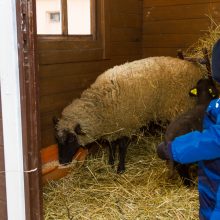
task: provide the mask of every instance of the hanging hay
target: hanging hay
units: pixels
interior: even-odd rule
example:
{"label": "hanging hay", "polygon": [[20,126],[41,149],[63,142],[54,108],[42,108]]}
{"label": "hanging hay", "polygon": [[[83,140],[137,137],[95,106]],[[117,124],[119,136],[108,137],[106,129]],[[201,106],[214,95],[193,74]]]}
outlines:
{"label": "hanging hay", "polygon": [[211,16],[208,16],[210,20],[210,25],[208,29],[206,30],[204,35],[199,38],[197,42],[196,42],[188,48],[185,52],[186,55],[190,57],[195,57],[195,58],[199,57],[203,57],[202,49],[205,48],[207,48],[209,57],[211,57],[212,52],[212,48],[215,42],[219,39],[220,39],[220,24],[215,21]]}
{"label": "hanging hay", "polygon": [[166,177],[168,171],[164,162],[157,158],[155,151],[155,147],[161,140],[161,136],[156,137],[152,136],[143,138],[141,136],[136,144],[131,144],[128,149],[127,168],[126,172],[122,175],[118,175],[107,163],[107,153],[102,149],[98,156],[88,158],[84,165],[77,170],[75,170],[68,176],[58,181],[51,182],[44,187],[44,216],[45,220],[51,219],[62,220],[88,219],[89,220],[115,220],[120,219],[133,220],[137,219],[141,220],[147,219],[151,220],[158,219],[168,220],[173,219],[198,219],[198,197],[197,188],[187,188],[182,185],[180,179],[174,180],[170,180]]}

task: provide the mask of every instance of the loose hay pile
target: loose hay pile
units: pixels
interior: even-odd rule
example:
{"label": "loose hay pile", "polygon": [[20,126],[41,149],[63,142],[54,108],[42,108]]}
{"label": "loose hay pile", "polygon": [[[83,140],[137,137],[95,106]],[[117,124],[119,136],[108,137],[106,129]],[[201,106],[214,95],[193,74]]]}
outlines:
{"label": "loose hay pile", "polygon": [[208,29],[209,30],[206,30],[204,35],[199,38],[197,42],[196,42],[188,48],[185,52],[187,56],[192,57],[203,57],[202,49],[205,48],[207,48],[209,56],[211,57],[212,53],[212,48],[215,42],[219,39],[220,39],[220,24],[214,20],[210,15],[209,17],[210,21],[210,25]]}
{"label": "loose hay pile", "polygon": [[155,146],[161,141],[161,137],[151,137],[143,138],[128,148],[128,153],[127,170],[125,174],[121,175],[116,174],[107,163],[107,159],[105,151],[101,151],[97,157],[89,158],[82,167],[74,171],[68,176],[56,182],[52,182],[48,185],[44,187],[44,214],[45,220],[50,219],[63,220],[74,219],[111,220],[124,219],[128,220],[143,219],[147,219],[151,220],[158,219],[191,219],[193,220],[198,219],[198,195],[196,187],[188,189],[181,184],[180,180],[172,181],[167,179],[167,170],[164,162],[157,158],[155,151]]}

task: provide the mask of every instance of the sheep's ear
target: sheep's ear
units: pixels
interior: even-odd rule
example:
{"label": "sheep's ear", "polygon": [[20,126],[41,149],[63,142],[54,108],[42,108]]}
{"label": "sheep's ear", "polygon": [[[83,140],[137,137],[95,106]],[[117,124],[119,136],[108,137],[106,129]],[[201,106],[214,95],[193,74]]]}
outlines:
{"label": "sheep's ear", "polygon": [[80,124],[77,124],[74,130],[77,135],[85,135],[85,132],[82,131]]}
{"label": "sheep's ear", "polygon": [[55,115],[52,120],[54,125],[55,127],[59,121],[59,120]]}
{"label": "sheep's ear", "polygon": [[209,88],[209,90],[208,90],[210,95],[214,98],[218,96],[219,95],[215,93],[212,89],[213,88]]}
{"label": "sheep's ear", "polygon": [[192,96],[197,96],[198,95],[197,92],[197,88],[194,88],[190,90],[189,95]]}

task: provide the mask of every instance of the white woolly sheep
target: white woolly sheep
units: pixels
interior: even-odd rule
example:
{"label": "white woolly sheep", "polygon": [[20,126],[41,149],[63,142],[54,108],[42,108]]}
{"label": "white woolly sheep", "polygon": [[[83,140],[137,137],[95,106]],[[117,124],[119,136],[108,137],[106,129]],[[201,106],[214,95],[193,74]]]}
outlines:
{"label": "white woolly sheep", "polygon": [[[193,108],[179,116],[179,117],[171,122],[168,126],[165,133],[165,143],[172,141],[177,137],[188,133],[192,131],[197,130],[202,131],[203,127],[203,119],[208,105],[212,99],[217,98],[219,93],[212,79],[200,79],[197,83],[196,87],[190,91],[190,95],[197,96],[197,104]],[[168,163],[170,167],[171,176],[170,177],[174,178],[174,169],[176,169],[183,181],[183,185],[190,186],[192,181],[189,170],[190,170],[191,164],[180,164],[173,161],[169,161]]]}
{"label": "white woolly sheep", "polygon": [[125,170],[124,160],[129,138],[134,134],[138,133],[141,127],[151,121],[157,120],[164,121],[169,121],[183,112],[187,111],[193,104],[193,100],[188,97],[188,92],[203,75],[198,65],[177,58],[167,57],[151,57],[135,61],[111,68],[100,75],[90,87],[82,93],[81,98],[75,100],[63,110],[61,119],[56,122],[56,137],[59,148],[59,160],[61,164],[69,163],[79,146],[85,146],[90,143],[100,139],[104,139],[110,142],[110,151],[109,160],[110,164],[114,163],[115,144],[119,144],[119,159],[118,172],[120,173]]}

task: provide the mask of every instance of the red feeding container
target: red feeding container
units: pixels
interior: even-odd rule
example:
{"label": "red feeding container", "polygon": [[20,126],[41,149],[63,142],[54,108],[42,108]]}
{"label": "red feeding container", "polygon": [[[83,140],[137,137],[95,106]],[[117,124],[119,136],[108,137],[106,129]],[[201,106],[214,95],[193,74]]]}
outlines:
{"label": "red feeding container", "polygon": [[43,183],[46,183],[51,180],[57,180],[65,176],[73,169],[74,169],[74,165],[75,165],[79,162],[81,163],[82,165],[85,159],[88,154],[88,150],[83,148],[80,148],[77,152],[73,159],[74,163],[75,164],[70,166],[63,166],[59,164],[58,159],[58,146],[55,144],[42,149],[40,153],[41,153],[42,171],[42,179]]}

